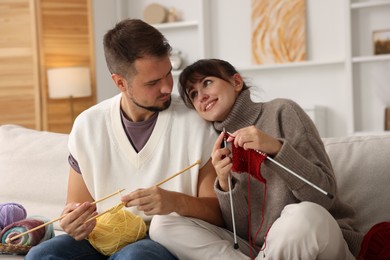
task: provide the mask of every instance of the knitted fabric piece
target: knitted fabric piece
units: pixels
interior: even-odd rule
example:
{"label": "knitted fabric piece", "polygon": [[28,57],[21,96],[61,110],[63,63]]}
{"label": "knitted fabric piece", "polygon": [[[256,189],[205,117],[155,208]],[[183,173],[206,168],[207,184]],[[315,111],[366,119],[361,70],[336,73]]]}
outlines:
{"label": "knitted fabric piece", "polygon": [[238,173],[247,172],[262,183],[266,183],[266,181],[261,174],[261,170],[260,169],[262,162],[266,159],[266,155],[258,152],[252,149],[245,150],[241,147],[236,147],[232,144],[232,157],[233,163],[232,170]]}

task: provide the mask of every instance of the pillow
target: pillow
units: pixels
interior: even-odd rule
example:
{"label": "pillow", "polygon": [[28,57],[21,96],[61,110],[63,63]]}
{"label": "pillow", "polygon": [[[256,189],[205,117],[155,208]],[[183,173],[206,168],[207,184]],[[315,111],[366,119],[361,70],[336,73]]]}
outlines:
{"label": "pillow", "polygon": [[358,256],[358,260],[381,260],[390,259],[390,222],[382,222],[373,226],[368,232],[365,236],[362,242],[361,249]]}
{"label": "pillow", "polygon": [[352,206],[356,212],[356,222],[354,227],[360,231],[365,233],[378,222],[390,221],[390,193],[388,188],[390,181],[390,133],[382,135],[358,136],[327,138],[323,139],[327,151],[332,163],[338,185],[338,192],[341,199]]}
{"label": "pillow", "polygon": [[[0,183],[1,203],[5,203],[12,202],[21,204],[26,210],[28,216],[37,215],[43,216],[51,220],[60,216],[65,205],[67,189],[67,182],[70,168],[67,159],[69,153],[67,147],[68,135],[29,129],[14,125],[2,125],[0,128]],[[54,229],[60,229],[58,222],[54,222]]]}

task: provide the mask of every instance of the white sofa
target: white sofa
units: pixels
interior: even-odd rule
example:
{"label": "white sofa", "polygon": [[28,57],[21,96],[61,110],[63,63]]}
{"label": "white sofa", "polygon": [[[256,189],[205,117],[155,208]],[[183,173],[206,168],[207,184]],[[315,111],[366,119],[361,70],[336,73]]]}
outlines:
{"label": "white sofa", "polygon": [[[52,220],[60,215],[65,203],[69,168],[68,162],[67,135],[33,130],[14,125],[2,125],[0,129],[0,203],[11,202],[20,203],[26,208],[28,215],[40,215]],[[390,133],[380,135],[354,136],[322,139],[332,162],[338,183],[339,193],[342,199],[354,207],[357,213],[356,218],[355,228],[364,232],[368,231],[374,224],[384,221],[390,221],[390,193],[388,189],[390,182]],[[54,227],[57,233],[61,231],[58,223],[54,223]],[[5,256],[9,258],[22,258],[22,256]],[[5,259],[3,254],[0,258]]]}

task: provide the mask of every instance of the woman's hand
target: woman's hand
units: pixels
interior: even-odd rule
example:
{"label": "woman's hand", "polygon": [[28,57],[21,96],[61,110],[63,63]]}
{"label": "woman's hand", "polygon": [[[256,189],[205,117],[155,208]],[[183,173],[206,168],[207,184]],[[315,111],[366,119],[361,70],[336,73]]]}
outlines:
{"label": "woman's hand", "polygon": [[228,137],[227,142],[234,142],[235,147],[241,147],[246,150],[248,149],[252,149],[261,151],[271,156],[275,156],[280,150],[282,146],[281,142],[258,129],[254,126],[250,126],[238,130],[233,133]]}
{"label": "woman's hand", "polygon": [[67,204],[62,214],[68,214],[60,221],[60,225],[65,232],[71,236],[76,240],[80,240],[84,239],[91,233],[94,228],[96,224],[96,220],[92,220],[86,223],[85,222],[90,218],[97,215],[96,209],[95,205],[88,202],[81,203],[71,203]]}
{"label": "woman's hand", "polygon": [[231,158],[229,156],[231,152],[230,151],[227,147],[221,148],[221,145],[223,141],[225,132],[222,132],[219,136],[214,145],[211,157],[212,157],[212,163],[216,171],[220,187],[223,191],[228,191],[228,183],[229,179],[228,179],[232,166]]}

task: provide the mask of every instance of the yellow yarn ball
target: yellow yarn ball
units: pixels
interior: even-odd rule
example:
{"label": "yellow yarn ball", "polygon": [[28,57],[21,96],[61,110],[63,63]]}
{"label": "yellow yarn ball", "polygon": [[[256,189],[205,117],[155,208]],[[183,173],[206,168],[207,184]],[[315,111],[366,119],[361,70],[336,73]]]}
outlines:
{"label": "yellow yarn ball", "polygon": [[143,238],[146,236],[146,224],[142,218],[122,208],[124,207],[122,203],[111,209],[108,213],[101,216],[96,219],[97,223],[93,231],[89,234],[88,239],[94,248],[104,255],[109,256],[131,243]]}

